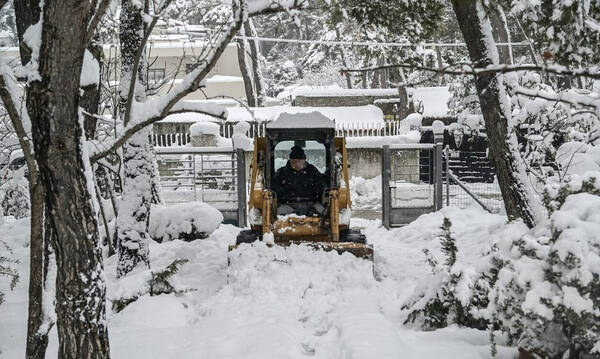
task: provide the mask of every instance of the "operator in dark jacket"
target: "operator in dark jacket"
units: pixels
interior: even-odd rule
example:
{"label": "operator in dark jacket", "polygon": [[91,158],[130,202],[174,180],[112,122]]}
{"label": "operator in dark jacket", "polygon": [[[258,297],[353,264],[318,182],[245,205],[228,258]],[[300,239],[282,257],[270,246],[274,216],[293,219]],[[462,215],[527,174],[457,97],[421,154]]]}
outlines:
{"label": "operator in dark jacket", "polygon": [[300,215],[318,215],[322,214],[324,207],[320,202],[325,186],[325,178],[314,166],[306,161],[306,156],[301,146],[292,146],[289,159],[285,166],[277,170],[272,180],[272,190],[276,193],[278,206],[277,215],[285,215],[293,213]]}

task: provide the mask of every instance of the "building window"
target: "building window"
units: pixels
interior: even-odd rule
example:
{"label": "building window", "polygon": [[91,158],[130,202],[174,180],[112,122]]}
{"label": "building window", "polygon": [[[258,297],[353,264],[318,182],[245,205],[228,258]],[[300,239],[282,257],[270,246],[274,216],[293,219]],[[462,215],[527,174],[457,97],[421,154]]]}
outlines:
{"label": "building window", "polygon": [[165,69],[156,68],[154,69],[148,69],[148,81],[151,82],[157,82],[162,81],[165,77]]}

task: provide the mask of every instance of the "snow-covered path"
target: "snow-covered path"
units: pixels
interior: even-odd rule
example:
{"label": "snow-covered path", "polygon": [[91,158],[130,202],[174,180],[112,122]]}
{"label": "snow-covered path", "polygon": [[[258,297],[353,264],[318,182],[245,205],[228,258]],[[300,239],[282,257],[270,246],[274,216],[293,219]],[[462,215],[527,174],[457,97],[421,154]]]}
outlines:
{"label": "snow-covered path", "polygon": [[[380,228],[378,221],[356,220],[353,225],[361,227],[375,247],[377,267],[383,279],[380,283],[374,279],[370,262],[345,254],[318,252],[306,247],[268,248],[262,244],[246,245],[230,254],[231,266],[227,266],[227,246],[233,242],[238,229],[224,224],[207,239],[188,243],[177,241],[151,245],[151,261],[154,269],[160,269],[179,257],[189,259],[176,276],[177,287],[194,289],[182,295],[143,296],[119,313],[109,315],[112,358],[262,358],[489,358],[488,333],[474,330],[453,327],[431,332],[423,332],[402,324],[405,318],[400,308],[404,299],[412,293],[416,283],[426,279],[428,269],[423,262],[422,248],[436,249],[438,245],[433,239],[444,214],[438,213],[423,217],[414,225],[391,231]],[[7,358],[22,357],[24,340],[17,336],[24,335],[26,312],[26,284],[24,279],[15,292],[8,293],[8,302],[0,307],[0,347]],[[476,253],[482,245],[481,236],[492,226],[502,224],[501,216],[483,215],[478,224],[455,220],[455,231],[464,232],[466,252]],[[112,257],[106,264],[109,297],[118,297],[137,287],[144,274],[135,272],[127,281],[117,281],[114,276],[116,260]],[[447,215],[454,217],[475,215],[464,210],[446,209]],[[53,331],[47,358],[55,358],[57,342]],[[511,358],[515,353],[513,349],[500,347],[500,358]],[[25,269],[27,260],[25,256],[20,268]],[[14,252],[24,254],[26,249]]]}

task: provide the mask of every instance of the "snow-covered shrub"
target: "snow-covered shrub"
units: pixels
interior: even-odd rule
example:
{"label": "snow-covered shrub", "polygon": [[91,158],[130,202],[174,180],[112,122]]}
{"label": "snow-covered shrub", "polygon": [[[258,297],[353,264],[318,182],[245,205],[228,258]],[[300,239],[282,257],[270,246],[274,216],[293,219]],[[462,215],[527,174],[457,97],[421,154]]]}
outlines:
{"label": "snow-covered shrub", "polygon": [[150,271],[148,280],[144,284],[143,290],[133,295],[112,300],[112,308],[114,312],[119,312],[142,296],[148,294],[152,296],[163,294],[179,294],[188,292],[192,289],[186,288],[181,290],[173,281],[173,277],[179,270],[181,266],[190,260],[178,258],[180,259],[176,259],[162,270],[158,271]]}
{"label": "snow-covered shrub", "polygon": [[24,218],[30,216],[30,202],[28,182],[24,177],[15,177],[4,183],[0,189],[0,205],[5,215],[11,215],[18,219]]}
{"label": "snow-covered shrub", "polygon": [[[14,264],[18,264],[18,261],[9,257],[12,253],[12,250],[5,241],[0,240],[0,253],[6,253],[8,255],[0,254],[0,278],[5,277],[9,279],[9,286],[10,290],[13,290],[17,284],[19,280],[19,274],[16,269],[11,266]],[[4,303],[4,293],[0,290],[0,304]]]}
{"label": "snow-covered shrub", "polygon": [[405,322],[419,322],[424,329],[442,328],[452,324],[477,328],[487,328],[487,321],[480,317],[476,316],[476,309],[481,307],[487,303],[487,290],[486,282],[478,279],[473,268],[457,263],[458,248],[452,234],[451,225],[449,218],[444,218],[439,239],[441,243],[441,250],[445,257],[445,262],[441,264],[425,249],[426,263],[430,266],[433,277],[424,286],[417,296],[411,299],[402,309],[410,311]]}
{"label": "snow-covered shrub", "polygon": [[526,351],[544,358],[583,358],[587,355],[600,355],[600,256],[600,181],[600,172],[583,178],[571,178],[563,184],[552,186],[544,192],[550,216],[550,224],[516,238],[503,238],[495,243],[495,268],[498,272],[489,296],[491,300],[486,312],[495,318],[500,329],[507,333],[511,342]]}
{"label": "snow-covered shrub", "polygon": [[152,206],[148,229],[151,238],[159,242],[181,239],[186,241],[190,241],[196,239],[205,238],[216,229],[223,220],[222,214],[216,209],[204,203],[194,202],[188,202],[168,206],[156,205]]}

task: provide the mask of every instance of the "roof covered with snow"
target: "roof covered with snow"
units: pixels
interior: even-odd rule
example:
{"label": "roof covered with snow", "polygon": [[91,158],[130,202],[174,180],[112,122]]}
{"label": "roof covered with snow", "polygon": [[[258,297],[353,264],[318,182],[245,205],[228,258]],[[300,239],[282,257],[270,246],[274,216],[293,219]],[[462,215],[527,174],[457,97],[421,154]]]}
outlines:
{"label": "roof covered with snow", "polygon": [[334,96],[398,96],[398,89],[394,88],[382,89],[348,89],[337,87],[322,87],[300,86],[291,91],[292,98],[299,96],[315,97]]}
{"label": "roof covered with snow", "polygon": [[278,118],[281,113],[308,113],[317,111],[321,113],[338,124],[374,122],[384,122],[384,116],[382,110],[373,105],[368,105],[364,106],[332,107],[307,107],[285,106],[275,106],[249,109],[254,113],[251,114],[245,107],[237,107],[227,108],[227,122],[237,122],[244,121],[251,122],[255,120],[260,122],[267,121],[273,121]]}
{"label": "roof covered with snow", "polygon": [[316,111],[305,113],[281,113],[275,121],[272,121],[267,124],[267,128],[271,129],[294,128],[335,128],[335,122],[321,113]]}

